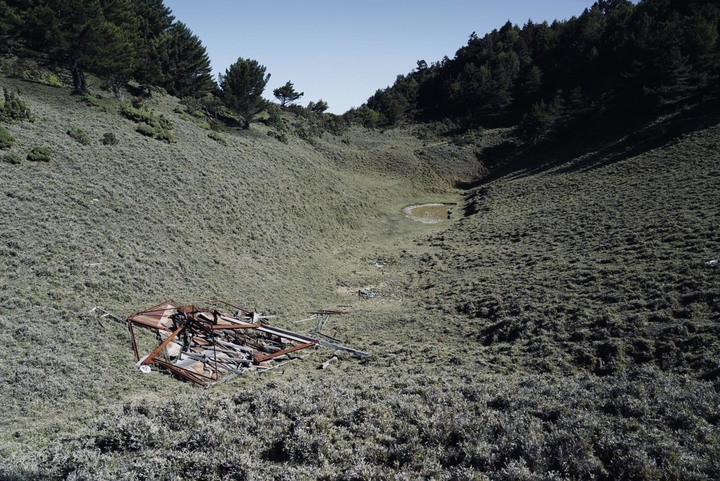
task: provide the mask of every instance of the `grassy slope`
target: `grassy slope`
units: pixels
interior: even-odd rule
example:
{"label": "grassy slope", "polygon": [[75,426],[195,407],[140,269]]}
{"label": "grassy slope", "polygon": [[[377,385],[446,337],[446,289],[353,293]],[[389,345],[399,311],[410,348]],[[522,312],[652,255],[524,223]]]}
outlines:
{"label": "grassy slope", "polygon": [[[454,200],[420,152],[431,150],[403,132],[349,132],[343,141],[326,136],[313,147],[292,139],[288,146],[268,138],[260,125],[245,133],[227,133],[228,148],[207,139],[206,132],[172,112],[174,100],[162,97],[153,107],[173,120],[178,144],[168,145],[144,138],[115,113],[82,106],[59,90],[17,83],[39,120],[34,124],[9,125],[20,150],[44,143],[56,152],[51,164],[2,165],[1,218],[0,333],[7,362],[0,364],[0,395],[3,405],[0,476],[79,476],[89,479],[159,477],[267,479],[400,479],[426,477],[470,480],[483,473],[493,479],[625,478],[709,478],[719,470],[717,369],[718,271],[703,263],[720,252],[717,193],[720,182],[720,128],[712,127],[645,154],[585,170],[572,163],[538,173],[508,175],[469,193],[467,215],[447,228],[414,224],[401,216],[402,205],[418,200]],[[159,374],[141,375],[133,368],[122,325],[100,324],[86,311],[97,303],[124,315],[167,297],[189,302],[216,296],[291,318],[309,309],[349,305],[353,314],[332,319],[328,331],[374,354],[367,364],[345,359],[322,372],[314,368],[332,354],[320,350],[267,376],[251,376],[202,391]],[[120,138],[119,146],[80,146],[64,134],[70,124],[82,127],[96,140],[109,130]],[[382,297],[368,302],[335,293],[338,286],[354,289],[373,285]],[[371,265],[379,255],[387,261],[384,270]]]}

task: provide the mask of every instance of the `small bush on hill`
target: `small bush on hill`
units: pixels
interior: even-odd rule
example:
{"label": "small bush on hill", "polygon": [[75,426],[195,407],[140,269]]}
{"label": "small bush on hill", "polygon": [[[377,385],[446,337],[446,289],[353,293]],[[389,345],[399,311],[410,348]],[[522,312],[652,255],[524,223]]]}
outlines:
{"label": "small bush on hill", "polygon": [[50,86],[57,87],[62,87],[63,84],[61,80],[56,74],[50,73],[44,79],[43,83]]}
{"label": "small bush on hill", "polygon": [[121,114],[127,118],[135,122],[140,123],[136,130],[143,135],[147,136],[170,143],[176,142],[171,131],[173,127],[170,121],[161,115],[159,117],[150,112],[128,105],[121,107]]}
{"label": "small bush on hill", "polygon": [[226,146],[227,142],[224,137],[222,137],[219,133],[212,131],[208,134],[208,137]]}
{"label": "small bush on hill", "polygon": [[266,121],[266,125],[273,127],[279,132],[283,132],[288,130],[287,122],[283,118],[281,109],[277,105],[271,104],[267,109],[268,114],[268,118]]}
{"label": "small bush on hill", "polygon": [[279,141],[285,144],[289,143],[288,142],[288,138],[285,132],[269,131],[268,130],[267,135],[270,137],[274,138]]}
{"label": "small bush on hill", "polygon": [[31,149],[27,156],[27,160],[35,162],[50,162],[52,153],[50,148],[46,146],[36,146]]}
{"label": "small bush on hill", "polygon": [[97,97],[88,93],[84,93],[81,98],[80,101],[88,106],[95,107],[101,107],[101,105]]}
{"label": "small bush on hill", "polygon": [[115,135],[114,133],[108,132],[103,135],[101,142],[105,145],[116,145],[120,142],[119,141]]}
{"label": "small bush on hill", "polygon": [[13,144],[15,140],[11,133],[4,128],[5,127],[0,126],[0,149],[10,148]]}
{"label": "small bush on hill", "polygon": [[168,130],[153,127],[146,124],[142,124],[137,127],[136,131],[143,135],[167,142],[168,143],[174,143],[175,139],[172,133]]}
{"label": "small bush on hill", "polygon": [[144,123],[157,129],[171,130],[173,127],[170,121],[161,115],[162,116],[156,117],[153,113],[127,105],[122,107],[121,112],[122,115],[131,120],[138,123]]}
{"label": "small bush on hill", "polygon": [[189,114],[196,117],[204,117],[205,115],[203,102],[201,99],[187,96],[181,99],[181,104],[185,106],[185,111]]}
{"label": "small bush on hill", "polygon": [[10,91],[4,87],[2,103],[0,103],[0,120],[8,122],[13,121],[18,121],[27,120],[34,123],[34,116],[23,100],[17,95],[19,94]]}
{"label": "small bush on hill", "polygon": [[79,143],[83,145],[91,145],[91,140],[87,133],[82,129],[78,127],[71,127],[67,132],[67,134]]}
{"label": "small bush on hill", "polygon": [[11,164],[19,164],[23,161],[22,160],[21,156],[15,151],[8,151],[3,157],[3,162]]}

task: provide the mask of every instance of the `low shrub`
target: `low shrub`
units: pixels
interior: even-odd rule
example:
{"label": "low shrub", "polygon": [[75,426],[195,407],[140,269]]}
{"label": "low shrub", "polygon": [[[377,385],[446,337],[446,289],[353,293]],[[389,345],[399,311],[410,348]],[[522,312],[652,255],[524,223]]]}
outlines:
{"label": "low shrub", "polygon": [[0,126],[0,149],[10,148],[13,144],[15,140],[11,133],[6,129],[2,126]]}
{"label": "low shrub", "polygon": [[88,93],[86,93],[80,98],[80,102],[81,102],[88,106],[95,107],[101,107],[101,105],[97,97]]}
{"label": "low shrub", "polygon": [[50,148],[46,146],[36,146],[31,149],[27,156],[27,160],[35,162],[50,162],[52,153]]}
{"label": "low shrub", "polygon": [[197,98],[191,97],[184,97],[181,99],[181,103],[185,108],[185,112],[193,116],[198,117],[204,117],[204,110],[202,100]]}
{"label": "low shrub", "polygon": [[18,121],[27,120],[34,123],[34,116],[23,100],[17,95],[19,94],[10,91],[4,87],[2,103],[0,103],[0,120],[8,122],[13,121]]}
{"label": "low shrub", "polygon": [[142,124],[137,127],[136,131],[143,135],[167,142],[168,143],[174,143],[175,139],[173,135],[169,130],[153,127],[146,124]]}
{"label": "low shrub", "polygon": [[57,87],[61,87],[64,85],[63,84],[60,78],[56,74],[52,73],[50,73],[44,78],[43,83],[50,86]]}
{"label": "low shrub", "polygon": [[121,108],[121,114],[127,118],[137,123],[143,123],[155,128],[165,130],[171,130],[173,127],[170,121],[161,115],[158,117],[152,113],[129,105],[126,105]]}
{"label": "low shrub", "polygon": [[270,137],[274,138],[279,141],[285,144],[289,143],[288,142],[288,138],[285,132],[268,131],[267,134]]}
{"label": "low shrub", "polygon": [[143,124],[144,125],[139,125],[136,130],[138,132],[142,134],[143,135],[150,137],[154,137],[156,132],[151,126]]}
{"label": "low shrub", "polygon": [[286,120],[282,116],[282,112],[281,108],[276,105],[272,104],[267,108],[268,116],[266,123],[269,126],[274,127],[279,132],[286,132],[288,128]]}
{"label": "low shrub", "polygon": [[170,143],[176,142],[171,131],[173,127],[170,121],[161,115],[158,117],[152,113],[130,105],[126,105],[121,108],[121,114],[127,118],[137,123],[140,123],[136,130],[143,135]]}
{"label": "low shrub", "polygon": [[82,129],[78,127],[71,127],[67,132],[67,134],[79,143],[83,145],[91,145],[91,140],[87,133]]}
{"label": "low shrub", "polygon": [[10,164],[14,164],[16,165],[21,163],[22,159],[20,155],[15,151],[8,151],[3,157],[3,162]]}
{"label": "low shrub", "polygon": [[172,143],[176,142],[176,138],[175,140],[173,133],[168,130],[163,129],[159,129],[157,130],[156,131],[155,138],[159,140],[164,141],[168,143]]}
{"label": "low shrub", "polygon": [[225,138],[220,135],[219,133],[212,131],[208,134],[208,137],[226,146],[227,142]]}
{"label": "low shrub", "polygon": [[102,144],[105,145],[116,145],[120,142],[119,141],[115,135],[114,133],[108,132],[103,135],[103,136],[101,140]]}

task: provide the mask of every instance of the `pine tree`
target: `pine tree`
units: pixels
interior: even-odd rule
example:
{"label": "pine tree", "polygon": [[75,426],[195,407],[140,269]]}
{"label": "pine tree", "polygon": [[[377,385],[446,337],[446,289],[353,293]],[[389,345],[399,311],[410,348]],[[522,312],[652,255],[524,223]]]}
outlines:
{"label": "pine tree", "polygon": [[295,91],[294,86],[292,82],[289,81],[283,86],[273,90],[273,94],[280,102],[282,107],[285,107],[293,103],[297,100],[304,95],[304,93]]}
{"label": "pine tree", "polygon": [[136,46],[137,60],[133,75],[138,82],[150,85],[161,85],[163,78],[162,70],[159,60],[159,55],[157,50],[158,38],[172,26],[174,18],[170,9],[163,4],[163,0],[135,0],[134,4],[138,25],[138,42]]}
{"label": "pine tree", "polygon": [[177,22],[161,34],[155,43],[154,48],[161,74],[156,82],[170,93],[178,97],[201,97],[215,89],[215,83],[211,75],[210,61],[205,48],[198,37],[194,35],[188,27],[181,22]]}
{"label": "pine tree", "polygon": [[268,102],[261,97],[271,74],[266,74],[266,68],[254,60],[246,59],[241,57],[227,69],[224,75],[220,75],[220,86],[222,98],[226,106],[241,117],[243,128],[247,129],[255,115],[265,109]]}
{"label": "pine tree", "polygon": [[138,33],[134,6],[131,0],[46,0],[37,3],[27,10],[22,34],[25,41],[29,47],[47,53],[52,61],[69,69],[72,75],[75,91],[81,93],[87,89],[85,72],[94,72],[104,77],[117,93],[120,86],[131,71],[135,60],[135,51],[134,47]]}
{"label": "pine tree", "polygon": [[324,113],[329,107],[328,103],[321,99],[316,102],[309,102],[308,107],[307,105],[308,110],[309,110],[316,113]]}
{"label": "pine tree", "polygon": [[21,30],[22,20],[20,15],[14,6],[10,5],[5,0],[0,0],[0,53],[2,53],[10,51],[17,46],[18,37]]}

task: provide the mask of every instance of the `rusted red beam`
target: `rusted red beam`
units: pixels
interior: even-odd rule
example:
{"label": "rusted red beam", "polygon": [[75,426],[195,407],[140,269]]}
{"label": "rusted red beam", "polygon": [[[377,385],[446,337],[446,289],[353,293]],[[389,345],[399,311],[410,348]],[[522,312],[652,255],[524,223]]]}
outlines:
{"label": "rusted red beam", "polygon": [[134,330],[131,322],[128,322],[127,326],[130,333],[131,339],[131,344],[134,354],[136,363],[137,362],[139,361],[139,355],[137,347],[136,340],[134,333]]}
{"label": "rusted red beam", "polygon": [[296,345],[286,349],[269,354],[255,357],[255,362],[263,362],[282,355],[290,353],[310,347],[311,347],[317,344],[317,341],[304,344]]}
{"label": "rusted red beam", "polygon": [[179,367],[167,362],[159,360],[156,360],[154,363],[176,374],[180,377],[184,379],[200,385],[205,386],[206,382],[201,378],[210,379],[206,377],[190,371]]}
{"label": "rusted red beam", "polygon": [[185,329],[185,325],[181,325],[164,340],[162,342],[152,353],[148,355],[143,362],[143,364],[151,364],[156,356],[164,349],[166,345],[170,343],[181,331]]}

